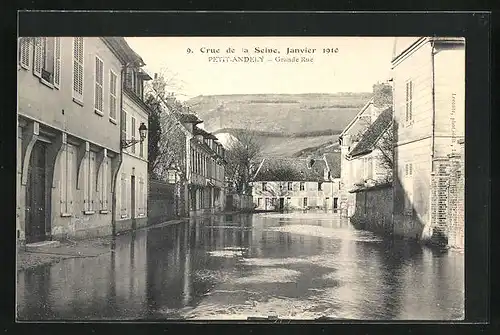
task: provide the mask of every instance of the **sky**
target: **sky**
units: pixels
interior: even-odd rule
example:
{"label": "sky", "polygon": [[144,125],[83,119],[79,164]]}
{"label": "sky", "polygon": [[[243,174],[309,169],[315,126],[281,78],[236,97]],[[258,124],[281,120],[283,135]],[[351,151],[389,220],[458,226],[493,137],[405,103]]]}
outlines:
{"label": "sky", "polygon": [[[168,78],[172,78],[172,89],[181,101],[199,95],[245,94],[274,93],[279,94],[357,92],[371,92],[373,83],[390,79],[390,67],[394,38],[390,37],[130,37],[125,39],[146,63],[145,70],[153,77],[155,73],[164,73]],[[223,58],[208,58],[210,57],[253,57],[264,56],[261,62],[214,62]],[[295,57],[301,61],[302,57],[313,58],[313,62],[277,62],[276,57],[285,58]],[[303,52],[286,55],[287,49],[317,49],[314,53]],[[256,53],[255,48],[277,50],[281,53]],[[201,53],[201,48],[213,50],[219,49],[219,53]],[[234,49],[234,53],[225,53],[228,48]],[[323,49],[330,49],[330,53],[323,53]],[[249,49],[249,53],[244,53],[243,48]]]}

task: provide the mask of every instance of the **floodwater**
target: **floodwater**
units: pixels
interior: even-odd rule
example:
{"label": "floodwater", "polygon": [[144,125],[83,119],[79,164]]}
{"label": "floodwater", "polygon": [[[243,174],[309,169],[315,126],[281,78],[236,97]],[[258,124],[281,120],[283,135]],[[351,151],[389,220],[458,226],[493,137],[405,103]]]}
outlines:
{"label": "floodwater", "polygon": [[144,230],[117,237],[109,252],[98,257],[65,259],[59,263],[17,273],[17,302],[18,320],[155,320],[176,319],[197,320],[220,319],[246,319],[250,317],[274,317],[300,319],[326,317],[338,319],[385,320],[460,320],[464,318],[464,255],[453,251],[441,252],[403,241],[385,241],[368,232],[355,229],[336,213],[287,213],[281,214],[228,215],[194,219],[190,222]]}

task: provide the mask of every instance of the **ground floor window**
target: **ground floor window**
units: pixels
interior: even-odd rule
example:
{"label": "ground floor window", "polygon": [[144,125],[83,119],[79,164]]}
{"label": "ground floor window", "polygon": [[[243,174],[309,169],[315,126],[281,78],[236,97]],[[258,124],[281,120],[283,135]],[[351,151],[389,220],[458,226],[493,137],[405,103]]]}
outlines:
{"label": "ground floor window", "polygon": [[334,209],[338,208],[338,199],[336,196],[333,200],[333,208],[336,208]]}
{"label": "ground floor window", "polygon": [[308,206],[308,199],[309,198],[305,197],[303,199],[303,206],[306,207]]}

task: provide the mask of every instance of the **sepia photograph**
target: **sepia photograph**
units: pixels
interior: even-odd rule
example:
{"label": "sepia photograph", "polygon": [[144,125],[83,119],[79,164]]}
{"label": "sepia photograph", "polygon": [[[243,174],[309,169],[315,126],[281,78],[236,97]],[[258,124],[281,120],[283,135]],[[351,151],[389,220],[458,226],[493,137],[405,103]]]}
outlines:
{"label": "sepia photograph", "polygon": [[457,321],[465,319],[465,131],[466,37],[455,36],[392,36],[33,36],[17,38],[16,321],[129,321],[292,320]]}

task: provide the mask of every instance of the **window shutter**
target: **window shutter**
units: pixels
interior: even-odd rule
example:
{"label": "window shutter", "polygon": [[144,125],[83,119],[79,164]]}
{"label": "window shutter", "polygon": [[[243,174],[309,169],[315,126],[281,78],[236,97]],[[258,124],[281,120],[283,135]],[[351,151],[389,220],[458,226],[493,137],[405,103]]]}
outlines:
{"label": "window shutter", "polygon": [[29,69],[30,63],[30,52],[31,38],[25,37],[20,39],[19,52],[19,59],[20,65],[24,68]]}
{"label": "window shutter", "polygon": [[125,82],[125,86],[130,89],[133,89],[133,82],[134,74],[132,69],[128,68],[126,68],[126,75]]}
{"label": "window shutter", "polygon": [[73,97],[78,100],[83,102],[83,91],[84,71],[83,73],[84,67],[84,52],[83,50],[84,46],[84,42],[83,37],[75,37],[73,43]]}
{"label": "window shutter", "polygon": [[36,39],[35,37],[34,50],[34,63],[33,72],[35,76],[41,77],[42,68],[43,64],[43,38],[39,37],[37,37]]}
{"label": "window shutter", "polygon": [[59,37],[55,37],[54,40],[55,45],[54,48],[54,87],[59,88],[60,88],[61,74],[61,38]]}
{"label": "window shutter", "polygon": [[411,80],[409,83],[409,120],[412,120],[412,101],[413,87],[413,83]]}
{"label": "window shutter", "polygon": [[113,73],[110,69],[110,110],[109,114],[110,118],[115,119],[116,119],[117,99],[116,100],[117,82],[117,77],[115,73]]}
{"label": "window shutter", "polygon": [[67,193],[67,212],[69,213],[73,213],[73,199],[72,195],[74,175],[75,175],[77,170],[75,156],[74,152],[74,148],[68,144],[67,147],[68,156],[67,175],[67,183],[66,187]]}
{"label": "window shutter", "polygon": [[103,112],[103,78],[104,74],[103,67],[104,69],[103,62],[103,61],[96,56],[95,61],[95,95],[94,100],[95,104],[94,106],[95,110],[100,111],[98,112]]}
{"label": "window shutter", "polygon": [[67,144],[66,146],[61,154],[60,168],[61,170],[59,186],[60,184],[60,197],[61,211],[60,209],[61,214],[63,214],[67,212],[67,189],[68,185],[67,183],[68,161],[68,151]]}
{"label": "window shutter", "polygon": [[[136,130],[136,120],[133,116],[131,119],[131,134],[132,140],[135,140]],[[132,149],[132,153],[135,153],[136,151],[136,144],[134,143],[131,148]]]}
{"label": "window shutter", "polygon": [[121,193],[121,209],[122,215],[127,214],[127,206],[126,202],[127,196],[126,198],[127,193],[126,186],[126,177],[124,173],[122,173],[121,181],[121,185],[120,189]]}

